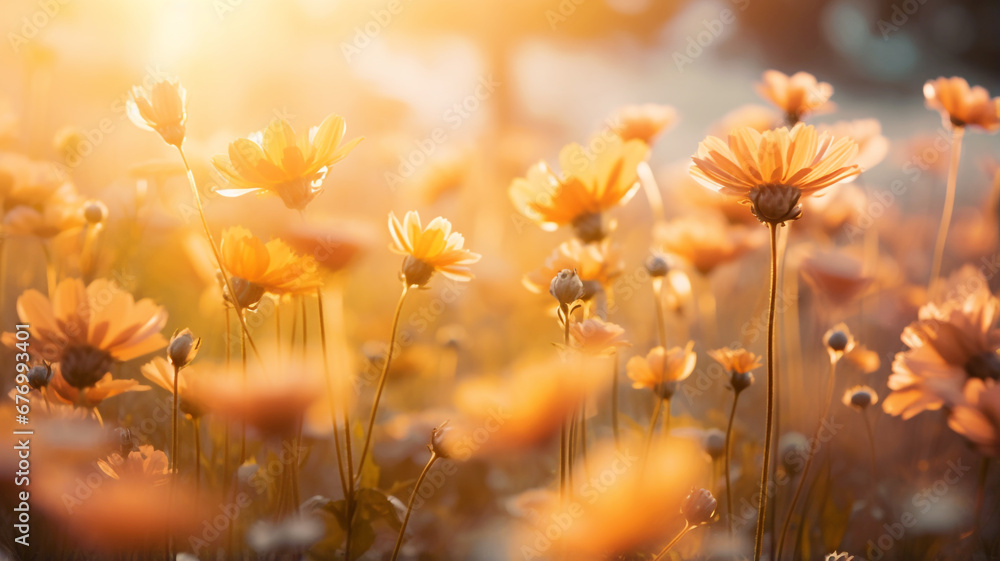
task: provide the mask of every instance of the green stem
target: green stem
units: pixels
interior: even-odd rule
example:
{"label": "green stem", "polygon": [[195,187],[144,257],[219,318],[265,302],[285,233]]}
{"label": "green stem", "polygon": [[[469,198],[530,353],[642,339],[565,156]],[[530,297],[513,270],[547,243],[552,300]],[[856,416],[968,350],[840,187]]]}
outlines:
{"label": "green stem", "polygon": [[964,134],[964,126],[953,126],[951,157],[946,189],[945,200],[935,246],[930,277],[928,281],[928,291],[939,276],[948,232],[952,216],[954,206],[958,169],[959,165],[962,141]]}
{"label": "green stem", "polygon": [[399,532],[390,561],[396,561],[399,551],[401,547],[406,527],[413,509],[413,505],[418,492],[423,481],[434,463],[438,457],[436,453],[432,451],[429,460],[420,474],[415,484],[414,488],[408,501],[407,508]]}
{"label": "green stem", "polygon": [[774,365],[776,293],[777,289],[777,224],[769,223],[771,259],[767,343],[767,386],[765,432],[765,441],[762,471],[754,552],[753,561],[760,561],[762,550],[767,501],[767,493],[772,445],[772,431],[775,387]]}

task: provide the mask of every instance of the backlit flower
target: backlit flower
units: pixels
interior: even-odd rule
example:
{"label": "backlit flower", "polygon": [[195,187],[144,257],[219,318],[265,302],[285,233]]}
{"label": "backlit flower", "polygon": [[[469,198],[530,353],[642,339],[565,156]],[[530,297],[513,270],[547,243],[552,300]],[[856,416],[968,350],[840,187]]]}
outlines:
{"label": "backlit flower", "polygon": [[821,251],[813,251],[801,261],[800,272],[803,278],[818,297],[834,307],[844,308],[855,302],[871,285],[874,279],[867,271],[861,259],[844,251]]}
{"label": "backlit flower", "polygon": [[714,136],[723,136],[733,129],[744,127],[749,127],[761,132],[774,128],[780,124],[780,116],[772,109],[759,105],[749,104],[735,108],[727,113],[710,127],[710,133]]}
{"label": "backlit flower", "polygon": [[737,394],[752,385],[754,378],[751,371],[762,366],[761,357],[743,348],[736,348],[725,347],[708,352],[709,356],[718,361],[730,375],[730,385]]}
{"label": "backlit flower", "polygon": [[949,427],[977,446],[984,455],[992,457],[1000,456],[1000,385],[993,380],[970,379],[964,390],[964,400],[952,408],[949,418]]}
{"label": "backlit flower", "polygon": [[888,153],[890,146],[888,139],[882,135],[880,122],[876,119],[869,118],[849,121],[841,121],[831,124],[822,124],[817,126],[819,132],[827,132],[836,138],[851,138],[857,143],[859,148],[855,163],[863,170],[869,170],[882,162]]}
{"label": "backlit flower", "polygon": [[620,348],[631,346],[625,339],[625,330],[620,326],[594,317],[578,322],[570,323],[570,336],[579,349],[588,354],[612,354]]}
{"label": "backlit flower", "polygon": [[574,143],[564,147],[559,156],[562,175],[558,175],[542,162],[529,169],[526,178],[515,179],[509,188],[509,195],[515,207],[526,217],[540,224],[543,229],[552,230],[561,225],[572,225],[580,239],[585,242],[600,241],[605,235],[601,213],[628,201],[639,187],[637,166],[648,154],[648,146],[640,140],[623,141],[616,137],[610,140],[603,140],[599,147],[592,143],[592,151]]}
{"label": "backlit flower", "polygon": [[845,323],[839,323],[824,333],[822,339],[832,362],[838,362],[842,359],[846,359],[865,375],[875,371],[881,366],[881,359],[877,353],[868,349],[863,345],[859,344],[848,327]]}
{"label": "backlit flower", "polygon": [[851,387],[846,391],[842,399],[844,405],[863,411],[868,407],[878,402],[878,396],[875,390],[868,386],[862,385]]}
{"label": "backlit flower", "polygon": [[645,356],[633,356],[626,365],[627,375],[633,382],[632,387],[636,389],[648,388],[663,399],[668,399],[674,392],[678,383],[691,375],[696,363],[697,355],[693,350],[694,343],[690,340],[684,348],[676,347],[666,350],[661,345],[654,348]]}
{"label": "backlit flower", "polygon": [[736,129],[729,134],[728,143],[711,136],[702,141],[690,167],[691,176],[705,187],[739,199],[750,206],[755,216],[762,222],[777,224],[798,218],[801,214],[800,197],[808,196],[835,184],[853,179],[861,170],[854,161],[858,151],[857,143],[849,138],[836,139],[828,133],[819,133],[810,125],[799,124],[791,129],[781,128],[761,133],[749,128]]}
{"label": "backlit flower", "polygon": [[234,188],[217,191],[224,196],[239,196],[254,191],[270,192],[279,196],[289,209],[302,210],[317,196],[322,192],[322,185],[329,167],[346,157],[363,138],[359,137],[341,145],[346,132],[346,123],[340,115],[330,115],[318,126],[298,135],[286,120],[273,120],[262,133],[239,139],[230,144],[227,156],[215,156],[212,161],[215,168]]}
{"label": "backlit flower", "polygon": [[140,445],[137,450],[129,452],[127,458],[123,458],[121,454],[114,453],[105,460],[98,460],[98,467],[108,476],[116,480],[129,479],[147,480],[154,486],[166,484],[169,480],[168,458],[163,451],[155,450],[151,445]]}
{"label": "backlit flower", "polygon": [[611,282],[620,275],[624,268],[624,263],[619,246],[608,239],[595,243],[585,244],[575,238],[560,244],[546,259],[541,267],[526,274],[523,279],[524,285],[531,291],[538,293],[547,291],[552,278],[563,269],[575,270],[583,284],[594,283],[603,287],[610,286]]}
{"label": "backlit flower", "polygon": [[[160,333],[167,320],[167,312],[148,298],[137,301],[114,282],[99,278],[86,287],[80,279],[65,279],[56,286],[52,300],[32,288],[26,291],[17,299],[17,311],[22,322],[30,325],[32,340],[30,352],[37,357],[60,365],[62,378],[71,386],[78,388],[93,386],[109,371],[114,362],[124,362],[163,348],[168,343]],[[12,334],[4,334],[4,343],[11,346],[14,342]]]}
{"label": "backlit flower", "polygon": [[391,211],[388,223],[393,242],[390,246],[390,250],[405,257],[402,267],[402,275],[407,286],[424,286],[436,271],[448,278],[457,281],[469,281],[474,277],[467,266],[479,261],[481,256],[464,248],[464,238],[459,232],[453,232],[451,223],[443,217],[436,217],[424,228],[416,211],[408,211],[401,223]]}
{"label": "backlit flower", "polygon": [[946,78],[940,77],[924,84],[923,91],[927,107],[940,112],[945,126],[964,127],[968,125],[979,127],[988,132],[995,132],[1000,126],[1000,98],[990,98],[989,93],[980,86],[970,87],[965,79],[958,77]]}
{"label": "backlit flower", "polygon": [[736,260],[748,251],[760,246],[765,239],[757,235],[763,233],[759,229],[749,230],[743,226],[736,225],[730,226],[719,214],[701,214],[684,216],[665,223],[657,224],[654,228],[654,238],[660,250],[681,257],[703,275],[708,275],[718,267]]}
{"label": "backlit flower", "polygon": [[89,408],[94,408],[109,398],[128,392],[145,391],[149,390],[150,386],[140,385],[138,381],[131,379],[113,379],[111,373],[106,373],[92,385],[82,388],[76,387],[67,382],[61,373],[61,369],[56,368],[54,375],[50,382],[46,396],[52,402],[74,407]]}
{"label": "backlit flower", "polygon": [[186,109],[187,96],[186,91],[178,81],[161,80],[155,83],[151,88],[133,87],[126,105],[127,114],[131,121],[141,129],[157,132],[167,144],[180,147],[185,137]]}
{"label": "backlit flower", "polygon": [[75,187],[53,163],[33,160],[19,154],[9,153],[0,153],[0,198],[2,202],[3,226],[8,235],[35,236],[45,239],[82,227],[85,223],[83,212],[84,200],[79,196]]}
{"label": "backlit flower", "polygon": [[305,255],[311,255],[318,266],[330,273],[338,272],[353,263],[373,246],[376,235],[371,223],[339,219],[328,219],[290,225],[281,234],[282,238],[297,251]]}
{"label": "backlit flower", "polygon": [[827,112],[833,110],[833,104],[829,101],[833,93],[833,87],[828,83],[820,82],[811,74],[801,71],[789,76],[779,71],[773,70],[764,71],[762,83],[757,84],[756,88],[759,95],[772,103],[786,115],[786,119],[790,125],[797,124],[805,115]]}
{"label": "backlit flower", "polygon": [[676,111],[672,106],[650,103],[638,105],[630,105],[619,108],[609,119],[611,128],[623,141],[640,140],[648,145],[652,145],[658,136],[671,126],[676,119]]}
{"label": "backlit flower", "polygon": [[901,339],[909,349],[896,355],[888,385],[892,392],[883,402],[885,412],[907,419],[925,410],[934,410],[962,402],[966,382],[975,378],[996,380],[1000,375],[1000,329],[995,327],[1000,303],[991,293],[983,273],[970,265],[958,271],[949,281],[943,296],[921,307],[916,321],[904,329]]}
{"label": "backlit flower", "polygon": [[[178,405],[181,412],[190,417],[197,418],[203,414],[211,401],[200,378],[201,374],[197,367],[189,366],[181,370],[177,382],[179,398]],[[146,378],[171,394],[174,390],[174,368],[164,357],[158,356],[141,367],[141,373]]]}
{"label": "backlit flower", "polygon": [[223,230],[220,248],[223,266],[229,275],[236,296],[235,301],[242,307],[254,307],[265,292],[280,296],[310,294],[323,284],[318,275],[316,263],[311,256],[300,256],[294,253],[286,243],[279,239],[273,239],[265,243],[243,227],[236,226]]}

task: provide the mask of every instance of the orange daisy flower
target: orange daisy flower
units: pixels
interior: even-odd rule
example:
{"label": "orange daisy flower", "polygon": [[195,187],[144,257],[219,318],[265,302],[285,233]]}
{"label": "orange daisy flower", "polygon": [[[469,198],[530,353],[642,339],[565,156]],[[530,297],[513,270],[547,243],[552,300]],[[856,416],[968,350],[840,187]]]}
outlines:
{"label": "orange daisy flower", "polygon": [[[31,353],[37,358],[61,365],[61,377],[72,387],[81,389],[93,386],[106,375],[115,361],[124,362],[163,348],[168,343],[160,332],[167,321],[167,312],[150,299],[134,300],[133,296],[123,290],[112,281],[99,278],[86,287],[80,279],[65,279],[57,285],[51,300],[34,289],[27,290],[17,299],[17,311],[22,322],[29,325],[32,338]],[[15,342],[11,333],[4,335],[4,343],[11,347]]]}
{"label": "orange daisy flower", "polygon": [[612,124],[612,129],[623,141],[638,140],[650,145],[676,121],[676,111],[672,106],[650,103],[639,105],[630,105],[619,108],[609,119]]}
{"label": "orange daisy flower", "polygon": [[482,256],[464,248],[464,238],[459,232],[453,232],[451,223],[443,217],[436,217],[424,228],[416,211],[408,211],[401,223],[393,213],[389,212],[388,225],[393,242],[390,246],[390,250],[405,257],[400,274],[407,286],[424,286],[435,272],[439,272],[446,277],[456,281],[466,282],[474,278],[468,266],[479,261]]}
{"label": "orange daisy flower", "polygon": [[562,148],[559,158],[563,176],[556,175],[543,161],[529,169],[526,178],[516,178],[509,188],[509,195],[516,209],[526,217],[540,224],[543,229],[554,230],[561,225],[572,225],[580,239],[585,242],[600,241],[605,235],[601,213],[628,201],[638,188],[637,165],[647,157],[649,149],[644,142],[637,140],[624,141],[616,137],[602,145],[602,149],[593,154],[580,145],[572,144]]}
{"label": "orange daisy flower", "polygon": [[758,228],[750,232],[746,226],[729,225],[720,214],[704,214],[685,216],[666,223],[658,224],[654,227],[654,238],[662,251],[679,256],[689,263],[702,275],[708,275],[718,267],[738,259],[747,252],[758,247],[764,242],[764,238],[757,235],[761,233]]}
{"label": "orange daisy flower", "polygon": [[949,417],[949,427],[977,446],[984,455],[992,457],[1000,457],[1000,385],[993,380],[970,379],[964,390],[964,400],[953,408]]}
{"label": "orange daisy flower", "polygon": [[988,91],[979,86],[971,87],[965,79],[958,77],[946,78],[940,77],[935,80],[926,82],[923,91],[927,107],[940,112],[945,126],[964,127],[968,125],[975,126],[992,133],[1000,129],[1000,98],[990,98]]}
{"label": "orange daisy flower", "polygon": [[187,115],[186,110],[187,96],[186,91],[178,81],[160,80],[148,89],[137,86],[133,87],[126,105],[126,111],[129,118],[136,126],[144,130],[157,132],[167,144],[180,147],[185,137],[186,121]]}
{"label": "orange daisy flower", "polygon": [[761,357],[742,348],[736,348],[725,347],[708,352],[709,356],[719,362],[728,372],[735,373],[744,374],[762,366]]}
{"label": "orange daisy flower", "polygon": [[645,356],[634,356],[627,363],[626,368],[628,377],[633,381],[633,389],[648,388],[663,399],[669,399],[675,391],[678,383],[691,375],[696,363],[697,355],[693,350],[694,341],[690,341],[684,348],[676,347],[666,350],[660,346],[655,347]]}
{"label": "orange daisy flower", "polygon": [[548,291],[551,280],[562,270],[575,270],[578,276],[585,285],[585,290],[588,282],[595,282],[603,287],[610,286],[611,282],[621,274],[625,266],[620,247],[609,239],[596,243],[585,244],[575,238],[560,244],[544,262],[541,267],[526,274],[523,279],[524,286],[535,293],[543,293]]}
{"label": "orange daisy flower", "polygon": [[280,197],[288,208],[301,211],[317,196],[322,192],[322,185],[329,167],[346,157],[364,137],[359,137],[341,145],[346,132],[346,123],[340,115],[330,115],[317,127],[298,135],[286,120],[275,120],[261,133],[237,140],[230,144],[227,156],[215,156],[212,161],[215,168],[234,188],[218,190],[220,195],[233,197],[257,191],[274,193]]}
{"label": "orange daisy flower", "polygon": [[265,243],[245,228],[237,226],[224,230],[220,244],[220,251],[223,265],[231,278],[233,289],[237,294],[236,301],[243,308],[253,308],[266,292],[277,296],[310,294],[323,284],[317,273],[317,266],[313,257],[296,255],[286,243],[277,238]]}
{"label": "orange daisy flower", "polygon": [[123,458],[119,453],[114,453],[105,460],[98,460],[98,466],[102,472],[115,480],[130,479],[148,482],[155,486],[167,484],[169,480],[168,458],[163,451],[155,450],[151,445],[140,445],[137,450],[129,452],[127,458]]}
{"label": "orange daisy flower", "polygon": [[[177,381],[179,398],[178,405],[181,412],[191,418],[198,418],[203,415],[210,401],[209,397],[204,390],[204,386],[199,382],[201,374],[197,367],[189,365],[180,370],[180,374]],[[140,370],[143,376],[172,395],[174,390],[174,368],[163,356],[159,356],[142,366]]]}
{"label": "orange daisy flower", "polygon": [[631,346],[625,338],[625,330],[619,325],[601,320],[600,318],[594,317],[578,322],[571,323],[569,329],[572,340],[580,350],[586,354],[597,355],[609,355],[615,353],[618,349]]}
{"label": "orange daisy flower", "polygon": [[970,265],[958,271],[950,280],[944,298],[925,304],[918,312],[918,320],[904,329],[901,339],[910,349],[896,355],[888,382],[892,393],[886,397],[882,407],[887,413],[908,419],[925,410],[934,410],[962,402],[966,382],[973,378],[1000,379],[1000,329],[994,327],[1000,314],[1000,301],[991,294],[983,273]]}
{"label": "orange daisy flower", "polygon": [[854,161],[858,152],[857,142],[849,138],[836,139],[828,133],[819,133],[810,125],[798,124],[791,129],[781,128],[762,133],[747,127],[731,131],[727,143],[718,138],[710,136],[701,143],[689,169],[691,176],[705,187],[739,199],[750,206],[755,216],[762,222],[777,224],[796,219],[801,215],[800,197],[811,195],[829,186],[851,180],[862,171]]}
{"label": "orange daisy flower", "polygon": [[45,397],[52,402],[68,406],[93,409],[100,405],[103,401],[123,393],[149,390],[150,386],[140,385],[138,381],[131,379],[113,379],[110,372],[106,373],[96,382],[91,386],[79,388],[72,385],[64,378],[58,365],[53,366],[54,373],[46,392]]}
{"label": "orange daisy flower", "polygon": [[813,114],[833,111],[834,105],[829,101],[833,93],[833,87],[828,83],[820,82],[811,74],[804,72],[798,72],[791,76],[775,70],[764,71],[762,83],[757,84],[756,88],[759,95],[772,103],[785,113],[787,122],[791,125],[795,125],[808,114]]}

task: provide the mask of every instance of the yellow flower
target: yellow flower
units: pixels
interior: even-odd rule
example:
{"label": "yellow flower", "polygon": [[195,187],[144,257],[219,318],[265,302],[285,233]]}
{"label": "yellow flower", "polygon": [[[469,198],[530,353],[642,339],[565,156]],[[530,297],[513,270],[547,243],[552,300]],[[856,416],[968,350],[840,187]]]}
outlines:
{"label": "yellow flower", "polygon": [[697,358],[697,354],[693,352],[694,341],[690,341],[684,348],[676,347],[666,350],[661,346],[654,347],[646,356],[635,356],[630,359],[626,366],[628,376],[633,382],[634,389],[648,388],[663,399],[669,399],[676,389],[677,383],[689,377],[695,366]]}
{"label": "yellow flower", "polygon": [[264,131],[235,141],[229,145],[228,156],[215,156],[212,161],[215,168],[234,188],[218,190],[220,195],[233,197],[256,191],[269,192],[279,195],[289,209],[302,210],[317,196],[322,192],[322,184],[329,167],[346,157],[363,138],[359,137],[341,145],[346,132],[346,124],[341,116],[333,114],[329,116],[317,127],[298,135],[286,120],[273,120]]}
{"label": "yellow flower", "polygon": [[638,188],[637,166],[648,154],[648,146],[640,140],[621,141],[617,136],[610,140],[592,143],[594,154],[578,144],[565,146],[559,156],[563,176],[556,175],[543,161],[529,169],[526,178],[515,179],[509,188],[509,195],[515,207],[526,217],[540,224],[543,229],[552,230],[561,225],[572,225],[583,242],[600,241],[605,234],[601,221],[601,213],[628,201]]}
{"label": "yellow flower", "polygon": [[791,76],[775,70],[768,70],[763,75],[763,81],[755,86],[759,95],[772,103],[785,113],[787,121],[791,126],[797,123],[806,115],[827,112],[833,110],[833,104],[829,101],[833,93],[833,87],[828,83],[820,82],[811,74],[804,72],[798,72]]}
{"label": "yellow flower", "polygon": [[452,231],[451,223],[443,217],[436,217],[424,228],[416,211],[408,211],[401,223],[391,211],[388,220],[388,225],[393,242],[390,246],[390,250],[405,257],[402,267],[402,277],[407,286],[424,286],[436,271],[449,278],[458,281],[470,281],[473,276],[467,265],[478,262],[482,256],[463,248],[465,239],[460,233]]}
{"label": "yellow flower", "polygon": [[731,131],[727,143],[718,138],[710,136],[701,143],[689,169],[691,176],[705,187],[738,198],[746,204],[750,204],[755,216],[762,222],[777,224],[796,219],[801,215],[800,197],[808,196],[834,184],[851,180],[862,171],[854,162],[858,152],[857,142],[849,138],[836,139],[828,133],[819,133],[810,125],[798,124],[791,129],[781,128],[762,133],[747,127]]}
{"label": "yellow flower", "polygon": [[186,91],[178,81],[160,80],[148,89],[137,86],[133,87],[126,105],[127,114],[131,121],[141,129],[157,132],[167,144],[180,147],[185,138],[186,108],[187,96]]}
{"label": "yellow flower", "polygon": [[98,381],[91,385],[83,388],[79,388],[72,385],[65,379],[59,366],[54,364],[54,374],[48,387],[53,391],[44,394],[54,402],[76,407],[95,408],[105,400],[123,393],[150,390],[149,386],[141,385],[134,379],[113,379],[110,372],[104,373]]}
{"label": "yellow flower", "polygon": [[717,361],[730,373],[735,373],[744,374],[762,366],[761,357],[742,348],[735,348],[725,347],[707,352],[711,357]]}
{"label": "yellow flower", "polygon": [[18,154],[6,153],[0,155],[0,199],[2,199],[3,227],[8,234],[49,238],[80,228],[86,223],[83,214],[84,203],[74,187],[58,169],[54,163],[34,160]]}
{"label": "yellow flower", "polygon": [[609,120],[612,124],[611,128],[622,140],[627,141],[635,139],[640,140],[648,145],[652,145],[660,134],[669,128],[676,121],[676,111],[672,106],[648,103],[647,104],[623,106],[614,113]]}
{"label": "yellow flower", "polygon": [[[30,325],[32,354],[47,361],[60,363],[61,375],[70,386],[80,389],[95,385],[108,372],[115,361],[124,362],[163,348],[168,342],[160,333],[167,320],[167,312],[149,299],[136,300],[110,280],[98,279],[86,286],[78,279],[65,279],[56,286],[52,300],[33,289],[25,291],[17,300],[17,311],[22,322]],[[4,343],[11,346],[16,342],[8,332],[4,337]]]}
{"label": "yellow flower", "polygon": [[236,295],[235,301],[242,307],[254,307],[265,292],[279,296],[310,294],[323,284],[317,273],[317,266],[312,256],[298,256],[279,238],[265,243],[243,227],[235,226],[223,231],[220,247],[223,266],[229,275]]}
{"label": "yellow flower", "polygon": [[574,238],[560,244],[544,262],[540,268],[526,274],[523,279],[523,284],[530,290],[536,293],[542,293],[548,290],[552,278],[563,269],[575,270],[586,288],[587,283],[596,283],[603,287],[610,287],[612,281],[620,275],[625,267],[620,248],[608,238],[598,243],[585,244]]}
{"label": "yellow flower", "polygon": [[977,86],[971,88],[965,79],[958,77],[947,78],[939,77],[938,79],[926,82],[923,89],[927,107],[940,112],[945,126],[949,124],[955,127],[976,126],[988,132],[994,132],[1000,129],[1000,98],[990,98],[989,93],[984,88]]}

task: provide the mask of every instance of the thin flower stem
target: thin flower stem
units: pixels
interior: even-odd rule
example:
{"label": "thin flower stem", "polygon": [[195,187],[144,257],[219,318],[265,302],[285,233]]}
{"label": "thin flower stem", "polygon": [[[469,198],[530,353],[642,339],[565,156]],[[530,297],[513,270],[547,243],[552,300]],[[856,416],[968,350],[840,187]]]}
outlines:
{"label": "thin flower stem", "polygon": [[654,434],[661,408],[664,400],[657,397],[656,402],[651,417],[644,445],[643,454],[643,459],[640,472],[640,481],[642,480],[642,476],[645,472],[647,462],[651,447],[653,434]]}
{"label": "thin flower stem", "polygon": [[685,521],[685,526],[656,556],[652,561],[660,561],[669,551],[676,544],[689,532],[695,527],[686,522]]}
{"label": "thin flower stem", "polygon": [[348,494],[348,484],[349,480],[346,476],[343,461],[343,453],[340,440],[339,424],[337,416],[336,397],[334,393],[329,361],[323,301],[322,288],[317,288],[317,311],[319,319],[319,327],[327,395],[329,402],[337,466],[342,490],[346,502]]}
{"label": "thin flower stem", "polygon": [[876,452],[874,431],[873,424],[866,410],[861,411],[864,422],[869,442],[872,481],[873,487],[877,481],[877,475]]}
{"label": "thin flower stem", "polygon": [[[574,486],[573,483],[573,466],[575,447],[575,438],[577,426],[577,422],[575,414],[571,413],[568,420],[569,425],[567,434],[565,460],[566,474],[567,497],[572,500]],[[565,351],[568,352],[570,347],[570,335],[571,309],[564,305],[563,308],[563,343]]]}
{"label": "thin flower stem", "polygon": [[216,245],[205,215],[200,195],[194,176],[183,149],[177,145],[178,151],[186,170],[186,174],[205,234],[213,253],[218,267],[223,277],[229,295],[234,300],[233,304],[244,336],[258,359],[260,359],[259,353],[251,336],[244,316],[242,307],[236,302],[236,294],[232,287],[231,280],[223,264],[220,251]]}
{"label": "thin flower stem", "polygon": [[390,561],[396,561],[400,550],[408,521],[412,512],[415,499],[422,483],[435,461],[438,459],[438,455],[432,451],[429,460],[420,474],[415,484],[414,488],[408,501],[407,508],[399,532]]}
{"label": "thin flower stem", "polygon": [[[247,340],[245,332],[241,332],[241,363],[242,383],[245,390],[247,379]],[[239,463],[240,467],[246,462],[246,441],[247,425],[244,418],[241,422],[240,458]]]}
{"label": "thin flower stem", "polygon": [[582,465],[586,479],[590,480],[590,473],[588,464],[587,445],[587,432],[586,409],[586,401],[580,405],[580,445]]}
{"label": "thin flower stem", "polygon": [[669,435],[671,419],[672,399],[664,400],[665,404],[662,421],[663,425],[661,429],[661,440],[665,440]]}
{"label": "thin flower stem", "polygon": [[655,311],[658,329],[658,337],[659,345],[666,350],[666,339],[667,341],[666,330],[665,313],[663,307],[663,294],[662,290],[663,286],[663,278],[657,277],[652,282],[654,294]]}
{"label": "thin flower stem", "polygon": [[201,480],[201,466],[202,452],[200,428],[200,419],[196,418],[193,421],[194,444],[195,450],[195,499],[197,503],[200,496]]}
{"label": "thin flower stem", "polygon": [[282,361],[281,352],[281,323],[280,304],[280,300],[275,302],[274,314],[275,318],[275,347],[276,357],[279,363]]}
{"label": "thin flower stem", "polygon": [[[177,474],[179,473],[177,456],[178,452],[178,386],[180,367],[173,364],[173,388],[171,418],[171,446],[170,469],[171,477],[168,504],[168,512],[172,511],[174,506],[174,495],[176,484]],[[174,547],[171,526],[168,522],[168,555],[172,556]]]}
{"label": "thin flower stem", "polygon": [[[224,489],[228,491],[230,467],[231,441],[231,423],[227,421],[224,422],[223,453],[223,469],[221,481]],[[232,340],[231,317],[230,308],[225,306],[225,363],[226,371],[229,372],[231,368],[232,358]],[[230,553],[233,553],[235,549],[235,523],[228,524],[227,533],[227,542]]]}
{"label": "thin flower stem", "polygon": [[983,456],[981,460],[977,487],[973,534],[979,535],[982,528],[982,514],[985,498],[986,485],[990,462],[989,456]]}
{"label": "thin flower stem", "polygon": [[829,412],[835,380],[837,361],[831,357],[829,376],[827,383],[825,395],[821,398],[823,401],[822,412],[818,419],[812,438],[808,444],[809,448],[805,464],[782,526],[780,537],[776,545],[777,551],[775,561],[780,560],[783,547],[797,503],[806,480],[815,454],[812,448],[818,441],[820,431],[823,427],[823,423]]}
{"label": "thin flower stem", "polygon": [[613,365],[611,395],[611,407],[612,427],[616,449],[620,450],[621,446],[620,441],[618,402],[618,387],[619,361],[617,351],[612,354]]}
{"label": "thin flower stem", "polygon": [[731,471],[731,442],[732,432],[738,400],[740,392],[735,392],[726,432],[725,443],[725,458],[724,463],[726,486],[727,523],[731,538],[734,533],[732,513],[732,494]]}
{"label": "thin flower stem", "polygon": [[393,355],[397,330],[402,308],[407,294],[409,290],[409,286],[404,285],[395,309],[386,357],[380,376],[368,422],[364,443],[359,459],[357,474],[357,478],[360,478],[363,471],[364,464],[368,454],[371,442],[373,429],[380,401],[387,379],[391,361]]}
{"label": "thin flower stem", "polygon": [[765,441],[762,470],[754,551],[753,561],[760,561],[762,550],[767,501],[767,488],[769,475],[772,446],[772,432],[775,385],[774,365],[775,359],[775,318],[778,269],[777,238],[777,224],[769,223],[771,259],[767,341],[767,386],[765,432]]}
{"label": "thin flower stem", "polygon": [[930,276],[928,282],[928,291],[940,273],[945,246],[954,206],[958,170],[960,159],[962,141],[964,134],[964,126],[953,126],[951,157],[942,217],[937,235]]}

